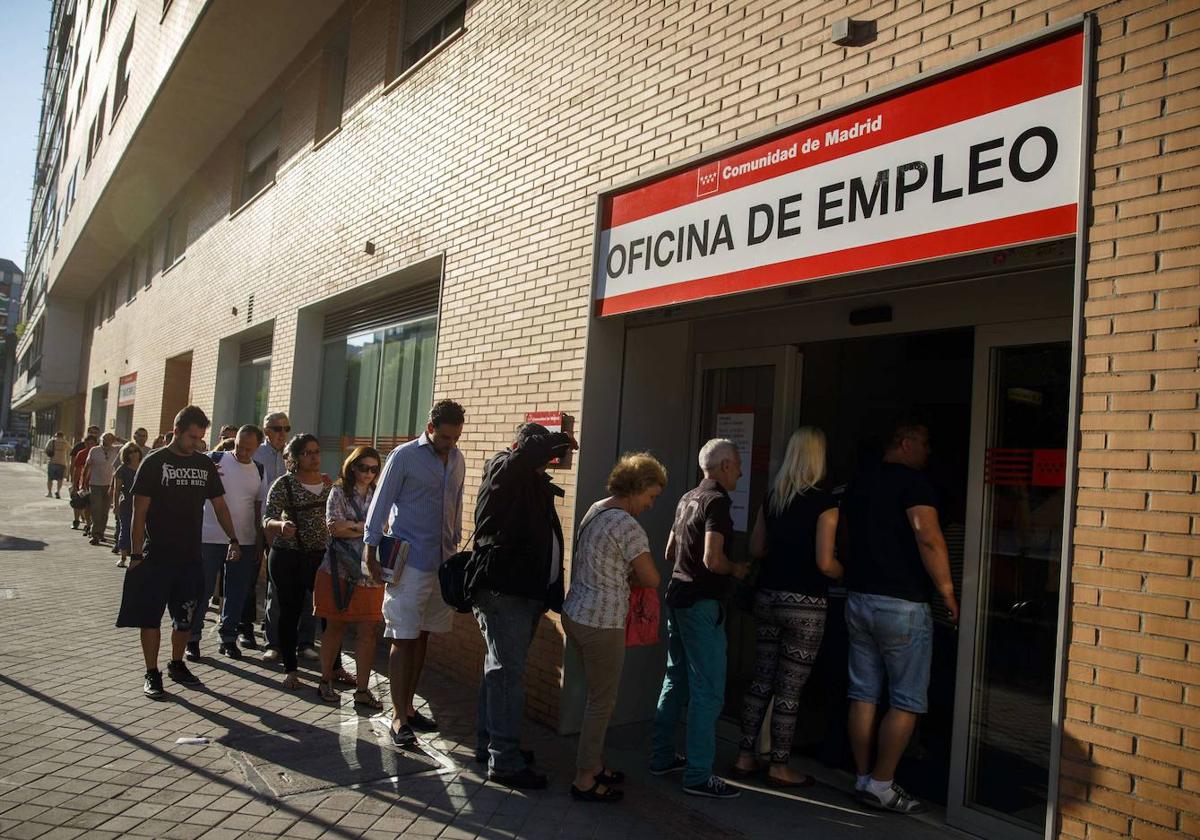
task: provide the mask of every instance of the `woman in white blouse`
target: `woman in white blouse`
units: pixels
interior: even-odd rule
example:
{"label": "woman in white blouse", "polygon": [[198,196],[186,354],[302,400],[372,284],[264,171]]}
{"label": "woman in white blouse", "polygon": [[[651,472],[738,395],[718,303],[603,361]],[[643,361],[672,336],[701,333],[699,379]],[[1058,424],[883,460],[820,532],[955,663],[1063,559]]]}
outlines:
{"label": "woman in white blouse", "polygon": [[580,523],[571,564],[571,585],[562,610],[562,620],[569,644],[579,652],[587,684],[587,699],[577,755],[577,773],[571,788],[572,797],[583,801],[616,802],[623,792],[613,786],[624,781],[624,774],[604,767],[602,756],[605,735],[620,682],[625,653],[625,630],[630,598],[630,586],[657,587],[661,578],[650,553],[647,534],[636,518],[650,508],[666,486],[667,476],[664,466],[647,452],[623,455],[612,470],[606,487],[611,495],[593,505]]}

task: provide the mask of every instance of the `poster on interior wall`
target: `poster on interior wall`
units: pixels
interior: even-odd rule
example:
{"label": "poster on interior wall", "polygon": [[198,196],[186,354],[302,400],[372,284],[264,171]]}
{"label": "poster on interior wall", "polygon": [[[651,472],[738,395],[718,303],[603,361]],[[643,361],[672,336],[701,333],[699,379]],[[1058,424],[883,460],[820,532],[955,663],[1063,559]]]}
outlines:
{"label": "poster on interior wall", "polygon": [[741,461],[742,474],[735,489],[730,494],[732,505],[732,515],[735,531],[748,532],[750,483],[751,479],[754,415],[752,411],[734,408],[724,408],[717,414],[715,433],[716,437],[729,439],[737,447]]}
{"label": "poster on interior wall", "polygon": [[127,407],[135,404],[136,390],[137,372],[120,377],[119,382],[117,405],[119,407]]}
{"label": "poster on interior wall", "polygon": [[595,313],[606,316],[1070,236],[1077,232],[1083,121],[1083,34],[1075,31],[955,72],[920,81],[863,105],[663,175],[601,195],[594,272]]}

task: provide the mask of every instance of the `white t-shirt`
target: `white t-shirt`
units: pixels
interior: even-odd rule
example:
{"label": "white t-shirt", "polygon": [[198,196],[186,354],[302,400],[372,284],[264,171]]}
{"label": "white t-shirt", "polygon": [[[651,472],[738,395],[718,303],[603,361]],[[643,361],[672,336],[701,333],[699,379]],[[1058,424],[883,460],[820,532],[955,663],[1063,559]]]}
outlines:
{"label": "white t-shirt", "polygon": [[[253,545],[256,541],[255,514],[254,505],[256,501],[265,504],[268,489],[265,481],[260,477],[258,467],[254,462],[244,464],[238,461],[233,453],[227,452],[215,463],[225,491],[224,495],[240,545]],[[211,501],[205,504],[202,542],[227,544],[228,538],[218,522]]]}
{"label": "white t-shirt", "polygon": [[608,629],[625,628],[629,605],[630,591],[629,577],[634,558],[649,551],[647,534],[635,518],[623,510],[606,508],[597,503],[590,508],[581,523],[577,544],[572,558],[570,589],[566,597],[562,612],[577,623],[590,627]]}

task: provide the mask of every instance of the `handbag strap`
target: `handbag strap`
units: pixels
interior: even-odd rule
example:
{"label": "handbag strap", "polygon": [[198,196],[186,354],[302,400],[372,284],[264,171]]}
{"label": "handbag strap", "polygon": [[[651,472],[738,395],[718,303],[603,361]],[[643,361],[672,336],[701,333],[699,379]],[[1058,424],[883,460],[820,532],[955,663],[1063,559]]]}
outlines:
{"label": "handbag strap", "polygon": [[586,516],[574,537],[572,555],[574,556],[579,544],[581,538],[587,527],[600,518],[606,513],[612,511],[620,511],[620,508],[604,508],[589,518]]}

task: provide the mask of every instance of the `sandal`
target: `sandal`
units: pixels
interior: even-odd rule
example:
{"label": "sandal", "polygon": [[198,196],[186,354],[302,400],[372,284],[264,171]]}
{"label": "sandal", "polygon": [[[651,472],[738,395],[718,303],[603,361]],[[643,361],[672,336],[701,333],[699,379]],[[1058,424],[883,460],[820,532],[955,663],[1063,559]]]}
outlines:
{"label": "sandal", "polygon": [[341,685],[352,686],[357,686],[357,679],[343,668],[338,668],[334,671],[333,682]]}
{"label": "sandal", "polygon": [[728,775],[733,778],[738,779],[746,779],[754,776],[760,773],[763,768],[756,762],[755,766],[749,769],[740,767],[735,764],[730,766]]}
{"label": "sandal", "polygon": [[283,687],[287,690],[294,690],[300,687],[300,680],[299,675],[295,672],[288,672],[285,676],[283,682]]}
{"label": "sandal", "polygon": [[368,689],[363,689],[355,692],[353,696],[353,701],[355,705],[361,705],[376,710],[382,710],[384,707],[382,701],[377,697]]}
{"label": "sandal", "polygon": [[594,776],[596,781],[607,786],[618,785],[624,783],[626,779],[626,775],[623,771],[610,769],[606,767]]}
{"label": "sandal", "polygon": [[336,702],[340,701],[340,694],[333,689],[328,681],[322,680],[318,684],[316,691],[321,700],[327,702]]}
{"label": "sandal", "polygon": [[624,790],[608,787],[601,793],[598,789],[603,784],[597,779],[591,788],[583,790],[572,784],[569,792],[574,800],[605,803],[614,803],[619,801],[623,798]]}
{"label": "sandal", "polygon": [[815,785],[815,778],[806,775],[801,781],[790,781],[785,779],[781,779],[767,775],[765,781],[766,786],[777,789],[804,788],[808,788]]}

